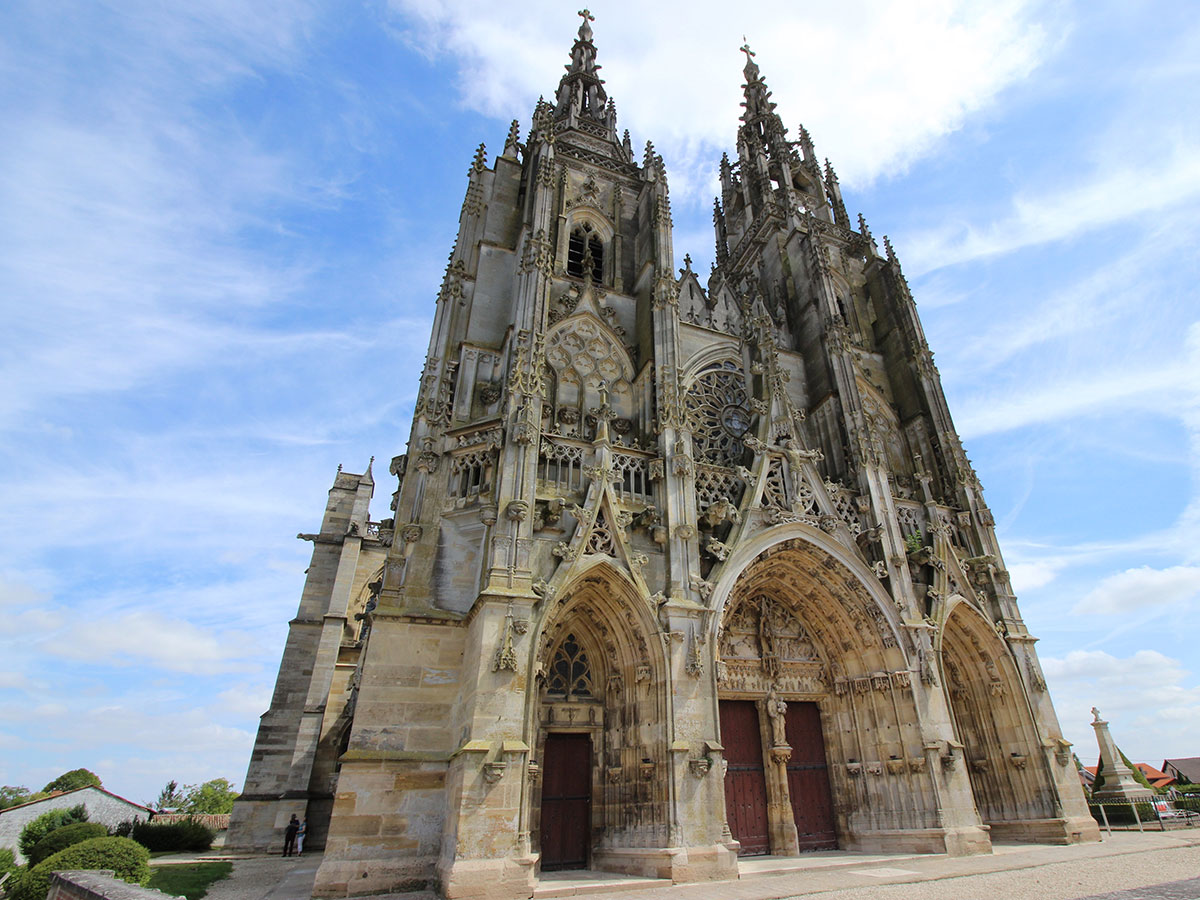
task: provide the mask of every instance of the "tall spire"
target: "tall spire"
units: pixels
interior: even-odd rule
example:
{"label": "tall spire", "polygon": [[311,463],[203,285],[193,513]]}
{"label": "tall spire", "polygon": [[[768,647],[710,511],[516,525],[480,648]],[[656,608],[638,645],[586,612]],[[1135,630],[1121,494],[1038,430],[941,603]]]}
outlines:
{"label": "tall spire", "polygon": [[745,110],[741,119],[745,126],[760,126],[755,129],[760,137],[773,133],[784,134],[786,130],[775,111],[776,104],[770,101],[771,94],[757,64],[754,60],[755,52],[746,43],[739,49],[746,54],[746,64],[743,70],[746,81],[743,86],[744,98],[742,105]]}
{"label": "tall spire", "polygon": [[603,86],[604,81],[596,74],[601,67],[596,64],[596,49],[592,40],[593,32],[590,24],[595,18],[586,7],[578,12],[582,19],[576,40],[571,48],[571,61],[566,67],[566,73],[560,81],[556,96],[556,118],[573,117],[605,122],[608,117],[607,103],[608,99]]}

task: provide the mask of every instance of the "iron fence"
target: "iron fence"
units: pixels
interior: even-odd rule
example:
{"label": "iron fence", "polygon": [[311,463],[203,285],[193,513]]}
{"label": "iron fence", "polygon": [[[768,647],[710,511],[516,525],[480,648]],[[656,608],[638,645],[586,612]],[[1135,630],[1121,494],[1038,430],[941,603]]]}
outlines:
{"label": "iron fence", "polygon": [[1114,830],[1159,830],[1164,831],[1176,828],[1187,828],[1200,827],[1200,796],[1193,794],[1165,795],[1152,795],[1140,800],[1089,800],[1089,809],[1094,819],[1110,834]]}

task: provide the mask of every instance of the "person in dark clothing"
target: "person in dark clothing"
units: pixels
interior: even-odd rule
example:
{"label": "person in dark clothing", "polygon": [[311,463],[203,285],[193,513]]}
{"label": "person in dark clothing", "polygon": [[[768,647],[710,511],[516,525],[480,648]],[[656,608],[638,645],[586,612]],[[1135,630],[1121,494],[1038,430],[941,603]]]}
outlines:
{"label": "person in dark clothing", "polygon": [[283,853],[285,857],[293,855],[295,848],[295,843],[300,824],[298,818],[293,814],[285,830],[285,839]]}

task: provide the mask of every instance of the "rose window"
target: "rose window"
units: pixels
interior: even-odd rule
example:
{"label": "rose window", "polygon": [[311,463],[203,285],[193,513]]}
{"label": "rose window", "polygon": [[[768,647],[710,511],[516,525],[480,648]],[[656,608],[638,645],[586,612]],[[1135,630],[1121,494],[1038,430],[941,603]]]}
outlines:
{"label": "rose window", "polygon": [[733,467],[740,462],[743,450],[741,441],[752,423],[744,377],[739,366],[731,360],[706,372],[697,377],[688,391],[686,399],[689,419],[693,434],[693,447],[698,461],[714,465]]}

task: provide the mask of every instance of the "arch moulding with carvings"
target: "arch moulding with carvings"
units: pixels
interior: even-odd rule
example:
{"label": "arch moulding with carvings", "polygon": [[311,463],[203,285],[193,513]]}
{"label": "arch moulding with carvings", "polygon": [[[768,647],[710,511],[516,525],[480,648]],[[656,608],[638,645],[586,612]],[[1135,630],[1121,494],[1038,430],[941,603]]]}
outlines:
{"label": "arch moulding with carvings", "polygon": [[870,598],[882,611],[897,640],[897,646],[907,659],[909,654],[903,628],[891,596],[863,561],[850,553],[840,542],[818,529],[802,523],[787,523],[768,528],[739,543],[724,565],[712,593],[712,607],[714,611],[710,624],[710,639],[716,639],[726,606],[743,572],[768,549],[787,541],[798,539],[807,543],[831,557],[851,572]]}

